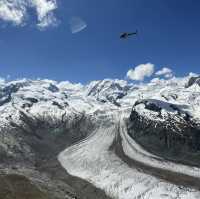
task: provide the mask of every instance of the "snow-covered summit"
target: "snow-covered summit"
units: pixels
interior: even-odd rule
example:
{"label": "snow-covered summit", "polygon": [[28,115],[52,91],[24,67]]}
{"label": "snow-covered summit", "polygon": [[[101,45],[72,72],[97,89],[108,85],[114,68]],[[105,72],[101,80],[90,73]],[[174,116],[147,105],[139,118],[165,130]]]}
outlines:
{"label": "snow-covered summit", "polygon": [[114,103],[117,105],[117,100],[122,98],[127,95],[129,90],[131,89],[131,85],[126,82],[127,81],[121,80],[116,80],[118,79],[113,80],[109,79],[104,79],[106,80],[98,81],[93,81],[85,87],[87,87],[87,95],[95,97],[98,101],[104,102],[111,101],[109,102]]}
{"label": "snow-covered summit", "polygon": [[[183,107],[184,110],[195,117],[199,118],[200,88],[198,84],[199,80],[199,77],[193,77],[189,76],[182,78],[173,78],[169,80],[153,79],[150,83],[142,84],[131,84],[126,81],[114,79],[107,79],[99,81],[93,81],[86,85],[71,83],[67,81],[63,82],[58,82],[46,79],[42,80],[31,80],[25,79],[1,83],[0,88],[0,106],[6,106],[10,103],[18,104],[23,107],[28,107],[37,106],[42,104],[47,107],[51,105],[56,106],[61,109],[65,109],[69,105],[78,109],[81,104],[86,109],[84,110],[91,109],[95,110],[109,107],[111,108],[128,107],[132,107],[137,100],[146,99],[153,99],[164,103],[175,104],[180,107]],[[184,86],[188,84],[189,86]]]}

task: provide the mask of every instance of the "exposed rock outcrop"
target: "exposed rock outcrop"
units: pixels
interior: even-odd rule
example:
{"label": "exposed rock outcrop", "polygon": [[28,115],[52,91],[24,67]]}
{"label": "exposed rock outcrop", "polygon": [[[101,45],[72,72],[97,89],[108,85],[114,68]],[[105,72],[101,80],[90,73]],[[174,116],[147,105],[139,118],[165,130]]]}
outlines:
{"label": "exposed rock outcrop", "polygon": [[191,77],[188,82],[185,86],[187,88],[188,88],[193,85],[196,84],[199,86],[200,86],[200,76],[196,76],[198,77]]}
{"label": "exposed rock outcrop", "polygon": [[158,155],[164,156],[166,158],[184,162],[191,164],[200,165],[200,161],[198,155],[200,152],[200,124],[192,117],[186,112],[182,110],[183,107],[178,105],[156,100],[146,99],[148,100],[141,100],[136,102],[134,106],[130,116],[129,127],[129,134],[148,150]]}

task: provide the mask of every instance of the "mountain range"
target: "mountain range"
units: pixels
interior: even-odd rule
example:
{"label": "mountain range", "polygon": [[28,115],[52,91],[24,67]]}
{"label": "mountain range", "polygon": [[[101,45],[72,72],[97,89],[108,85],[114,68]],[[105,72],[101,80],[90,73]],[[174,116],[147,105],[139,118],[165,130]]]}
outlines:
{"label": "mountain range", "polygon": [[188,198],[193,199],[200,198],[200,86],[200,75],[191,75],[183,78],[160,79],[156,78],[147,83],[134,84],[124,80],[112,79],[93,81],[86,85],[71,83],[67,81],[61,82],[45,79],[31,80],[25,79],[0,82],[0,199],[64,199],[75,198],[79,199],[110,198],[126,199],[141,198],[145,199]]}

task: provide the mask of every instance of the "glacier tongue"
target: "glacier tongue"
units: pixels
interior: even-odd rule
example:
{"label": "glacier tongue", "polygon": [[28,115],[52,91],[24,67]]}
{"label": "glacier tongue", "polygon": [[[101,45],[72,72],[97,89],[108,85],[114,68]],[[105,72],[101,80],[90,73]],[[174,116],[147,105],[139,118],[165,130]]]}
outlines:
{"label": "glacier tongue", "polygon": [[[120,116],[123,117],[123,112],[117,112],[110,117],[105,117],[103,122],[101,119],[101,124],[88,138],[81,142],[68,148],[59,154],[58,158],[62,165],[70,174],[87,180],[105,191],[112,198],[126,199],[141,198],[146,199],[183,198],[187,198],[196,199],[200,197],[200,192],[191,189],[187,189],[164,181],[136,169],[138,168],[130,167],[117,156],[111,148],[118,133],[119,135],[123,124],[120,120]],[[127,143],[123,143],[126,154],[128,152],[127,147],[132,147]],[[131,158],[135,159],[135,155],[139,154],[131,152],[131,153],[126,155],[133,155]],[[151,154],[143,151],[147,157],[151,157]],[[151,160],[147,159],[146,165],[151,164]],[[105,123],[109,123],[109,125],[105,125]],[[142,159],[143,161],[142,155],[139,155]],[[195,172],[199,174],[199,170]]]}

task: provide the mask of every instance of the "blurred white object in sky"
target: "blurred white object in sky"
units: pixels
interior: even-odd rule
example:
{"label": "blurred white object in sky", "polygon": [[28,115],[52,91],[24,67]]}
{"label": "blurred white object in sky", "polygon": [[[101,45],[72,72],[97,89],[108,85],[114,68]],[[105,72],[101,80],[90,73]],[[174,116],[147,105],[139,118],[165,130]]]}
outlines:
{"label": "blurred white object in sky", "polygon": [[79,17],[72,17],[69,22],[71,31],[73,34],[76,33],[80,32],[81,31],[87,27],[87,26],[86,22]]}

